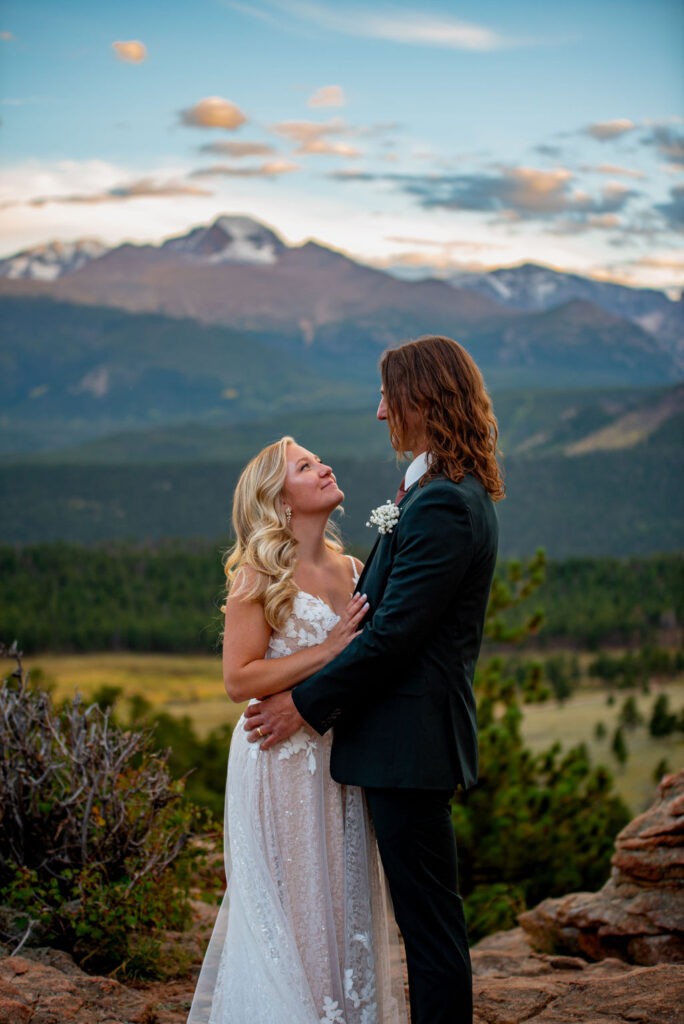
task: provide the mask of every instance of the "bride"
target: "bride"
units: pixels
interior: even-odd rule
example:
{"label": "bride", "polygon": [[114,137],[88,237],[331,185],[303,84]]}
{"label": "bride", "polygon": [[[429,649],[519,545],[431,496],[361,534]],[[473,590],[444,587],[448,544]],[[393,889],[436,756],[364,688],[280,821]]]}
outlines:
{"label": "bride", "polygon": [[[187,1024],[403,1024],[407,1021],[397,931],[361,788],[335,784],[329,773],[331,730],[321,737],[307,726],[266,752],[248,742],[241,718],[234,732],[229,755],[225,811],[225,854],[228,885],[201,972]],[[236,542],[225,563],[227,590],[222,670],[228,695],[235,701],[256,700],[292,687],[328,663],[358,635],[368,606],[363,595],[352,596],[361,563],[345,554],[328,517],[344,498],[331,469],[288,436],[260,452],[245,468],[236,487],[232,517]]]}

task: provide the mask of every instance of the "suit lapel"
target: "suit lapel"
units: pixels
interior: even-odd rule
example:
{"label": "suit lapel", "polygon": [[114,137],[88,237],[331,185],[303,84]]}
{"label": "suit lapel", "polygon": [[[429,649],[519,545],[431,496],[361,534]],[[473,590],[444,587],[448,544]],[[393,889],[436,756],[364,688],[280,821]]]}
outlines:
{"label": "suit lapel", "polygon": [[365,579],[381,538],[381,535],[378,534],[376,538],[375,543],[366,561],[363,569],[356,586],[356,592],[361,593]]}
{"label": "suit lapel", "polygon": [[[384,535],[378,534],[372,549],[365,564],[356,586],[356,592],[362,592],[365,579],[377,552],[378,547]],[[413,483],[399,503],[397,507],[402,510],[407,504],[419,491],[418,481]]]}

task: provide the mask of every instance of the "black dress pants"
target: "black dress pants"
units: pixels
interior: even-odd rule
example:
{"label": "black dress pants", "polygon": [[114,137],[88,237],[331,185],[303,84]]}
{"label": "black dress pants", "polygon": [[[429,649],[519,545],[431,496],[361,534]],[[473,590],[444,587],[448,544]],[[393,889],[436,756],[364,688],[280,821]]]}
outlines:
{"label": "black dress pants", "polygon": [[462,901],[458,893],[457,853],[449,806],[451,791],[366,788],[365,792],[392,898],[396,918],[406,948],[412,1024],[472,1024],[472,979],[468,940]]}

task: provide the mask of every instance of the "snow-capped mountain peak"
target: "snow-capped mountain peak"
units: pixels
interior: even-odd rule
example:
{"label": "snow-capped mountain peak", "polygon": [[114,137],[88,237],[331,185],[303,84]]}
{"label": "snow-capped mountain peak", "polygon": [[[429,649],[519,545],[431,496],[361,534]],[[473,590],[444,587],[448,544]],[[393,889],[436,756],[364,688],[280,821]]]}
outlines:
{"label": "snow-capped mountain peak", "polygon": [[285,245],[277,235],[263,224],[244,216],[221,215],[212,224],[198,227],[184,235],[171,238],[162,245],[162,249],[211,263],[227,262],[257,264],[271,264],[276,262]]}
{"label": "snow-capped mountain peak", "polygon": [[449,282],[452,286],[472,291],[491,299],[505,307],[531,313],[542,312],[575,300],[583,300],[614,314],[633,321],[660,340],[668,349],[682,352],[684,348],[684,319],[682,302],[675,302],[656,289],[630,287],[613,282],[597,280],[531,263],[505,267],[482,273],[461,272],[450,277]]}
{"label": "snow-capped mountain peak", "polygon": [[76,270],[92,260],[100,257],[109,251],[109,247],[95,239],[81,239],[76,241],[66,242],[54,241],[25,250],[4,259],[0,260],[0,277],[15,279],[29,279],[45,281],[53,281],[65,273]]}

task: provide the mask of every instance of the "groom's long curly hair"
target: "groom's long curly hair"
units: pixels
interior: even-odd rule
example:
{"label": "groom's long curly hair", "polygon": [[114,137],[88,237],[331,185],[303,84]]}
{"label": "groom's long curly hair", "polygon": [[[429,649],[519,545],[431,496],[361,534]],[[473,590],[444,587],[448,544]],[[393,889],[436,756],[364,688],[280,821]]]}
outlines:
{"label": "groom's long curly hair", "polygon": [[380,368],[389,426],[395,447],[401,455],[409,450],[410,431],[409,416],[415,424],[418,415],[432,460],[422,482],[443,474],[458,483],[467,473],[476,477],[495,502],[505,497],[505,487],[497,458],[498,425],[481,373],[466,349],[450,338],[439,336],[426,336],[385,351],[381,359]]}

